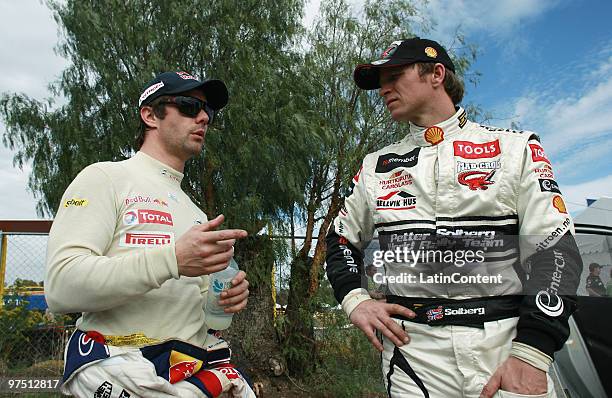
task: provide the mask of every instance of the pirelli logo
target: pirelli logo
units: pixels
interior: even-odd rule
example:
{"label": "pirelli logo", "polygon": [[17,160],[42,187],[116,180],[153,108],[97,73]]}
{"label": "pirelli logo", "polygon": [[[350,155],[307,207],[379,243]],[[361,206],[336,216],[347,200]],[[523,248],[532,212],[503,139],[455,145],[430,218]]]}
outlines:
{"label": "pirelli logo", "polygon": [[128,232],[121,236],[119,245],[123,247],[151,247],[167,245],[172,243],[174,239],[174,234],[171,232],[167,232],[148,231],[144,232]]}

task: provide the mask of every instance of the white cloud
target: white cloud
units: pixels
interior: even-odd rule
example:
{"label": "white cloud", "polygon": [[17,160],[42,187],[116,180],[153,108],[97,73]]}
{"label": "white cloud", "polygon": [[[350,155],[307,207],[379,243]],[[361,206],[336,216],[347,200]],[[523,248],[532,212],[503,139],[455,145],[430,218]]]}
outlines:
{"label": "white cloud", "polygon": [[[482,0],[431,0],[426,7],[425,15],[430,15],[435,22],[435,37],[445,44],[452,41],[458,28],[465,34],[480,32],[489,34],[500,39],[508,37],[519,24],[535,19],[547,11],[559,5],[560,0],[500,0],[496,1]],[[506,46],[513,45],[515,41],[506,42]]]}

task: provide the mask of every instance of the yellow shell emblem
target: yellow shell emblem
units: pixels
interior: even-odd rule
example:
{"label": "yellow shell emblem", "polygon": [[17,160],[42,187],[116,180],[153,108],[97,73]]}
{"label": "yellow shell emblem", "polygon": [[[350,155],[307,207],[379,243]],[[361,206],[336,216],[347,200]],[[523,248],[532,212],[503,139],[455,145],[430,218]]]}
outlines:
{"label": "yellow shell emblem", "polygon": [[553,205],[560,213],[567,214],[567,210],[564,202],[561,196],[556,195],[553,199],[552,204],[553,202]]}
{"label": "yellow shell emblem", "polygon": [[426,47],[424,51],[427,56],[431,58],[436,58],[437,56],[437,51],[432,47]]}
{"label": "yellow shell emblem", "polygon": [[442,129],[436,126],[435,126],[428,128],[424,133],[424,139],[429,143],[433,145],[436,145],[444,140],[444,133]]}

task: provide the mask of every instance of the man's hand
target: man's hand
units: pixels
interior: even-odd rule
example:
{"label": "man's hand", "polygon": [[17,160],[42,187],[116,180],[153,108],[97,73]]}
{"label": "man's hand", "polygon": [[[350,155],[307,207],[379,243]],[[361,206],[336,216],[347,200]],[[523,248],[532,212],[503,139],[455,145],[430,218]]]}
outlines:
{"label": "man's hand", "polygon": [[246,278],[246,274],[244,271],[240,271],[231,281],[233,287],[221,293],[221,300],[219,301],[219,305],[224,306],[224,312],[229,313],[234,313],[238,312],[246,307],[248,301],[249,291],[248,289],[249,283]]}
{"label": "man's hand", "polygon": [[414,312],[398,304],[389,304],[371,299],[364,301],[357,306],[352,312],[350,316],[351,322],[363,331],[367,337],[377,350],[383,352],[383,346],[374,333],[378,330],[388,338],[397,346],[401,346],[409,342],[409,337],[399,324],[394,321],[390,315],[395,314],[401,315],[405,317],[412,318],[416,316]]}
{"label": "man's hand", "polygon": [[175,245],[175,250],[179,274],[193,277],[210,274],[225,269],[233,255],[233,246],[236,240],[247,236],[247,231],[235,229],[231,230],[215,230],[224,220],[224,215],[219,215],[218,217],[203,224],[194,226],[190,229],[178,239]]}
{"label": "man's hand", "polygon": [[482,390],[480,398],[491,398],[500,389],[504,391],[520,394],[531,395],[545,394],[547,391],[547,378],[545,372],[511,355],[507,360],[502,363]]}

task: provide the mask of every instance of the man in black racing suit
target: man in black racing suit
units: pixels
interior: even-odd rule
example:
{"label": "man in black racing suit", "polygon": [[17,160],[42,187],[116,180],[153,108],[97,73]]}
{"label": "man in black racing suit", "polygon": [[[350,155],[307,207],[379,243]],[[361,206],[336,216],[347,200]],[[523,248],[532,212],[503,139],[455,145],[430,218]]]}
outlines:
{"label": "man in black racing suit", "polygon": [[[383,374],[388,394],[393,397],[515,397],[521,394],[555,397],[548,373],[555,351],[559,350],[569,335],[568,318],[575,309],[575,295],[582,266],[573,235],[573,226],[550,164],[535,133],[482,126],[468,120],[465,111],[457,105],[463,97],[463,85],[455,75],[454,65],[444,48],[434,41],[415,38],[393,42],[378,61],[357,66],[354,73],[355,83],[364,90],[378,89],[394,121],[409,123],[404,139],[366,156],[351,185],[351,191],[327,235],[327,274],[336,295],[353,324],[360,328],[382,355]],[[386,302],[372,299],[365,288],[364,251],[377,231],[381,252],[374,253],[375,265],[384,264],[384,280],[374,281],[387,284]]]}

